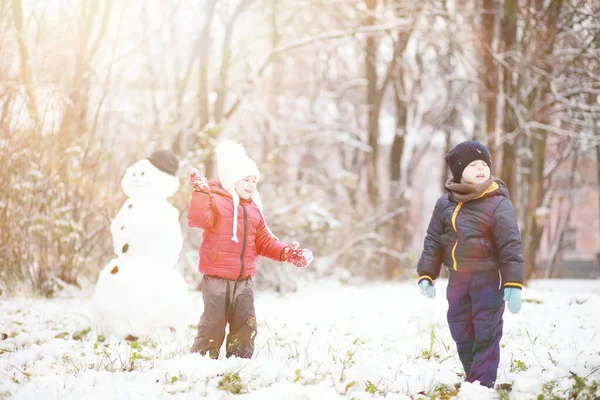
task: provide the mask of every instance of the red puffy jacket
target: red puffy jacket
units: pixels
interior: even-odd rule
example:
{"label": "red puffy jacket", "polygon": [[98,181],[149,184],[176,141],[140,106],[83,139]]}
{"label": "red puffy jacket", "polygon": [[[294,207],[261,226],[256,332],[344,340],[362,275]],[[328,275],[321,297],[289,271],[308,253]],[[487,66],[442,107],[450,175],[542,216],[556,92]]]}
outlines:
{"label": "red puffy jacket", "polygon": [[254,276],[256,272],[256,263],[259,255],[280,261],[283,250],[287,245],[270,235],[262,218],[258,206],[250,200],[241,199],[238,208],[238,229],[237,234],[239,242],[232,241],[233,217],[233,200],[230,194],[222,188],[218,182],[210,181],[209,184],[212,196],[194,190],[192,197],[187,218],[189,227],[204,228],[203,239],[200,249],[200,257],[199,270],[203,275],[215,276],[232,280]]}

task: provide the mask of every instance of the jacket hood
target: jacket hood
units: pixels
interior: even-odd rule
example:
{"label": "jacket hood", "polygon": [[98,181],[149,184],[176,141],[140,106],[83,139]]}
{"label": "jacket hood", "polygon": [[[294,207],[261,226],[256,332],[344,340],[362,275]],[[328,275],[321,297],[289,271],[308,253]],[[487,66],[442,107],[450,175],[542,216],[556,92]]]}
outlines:
{"label": "jacket hood", "polygon": [[488,195],[499,195],[508,198],[510,198],[510,196],[508,188],[504,182],[500,179],[498,178],[494,178],[494,182],[498,185],[498,188],[494,191],[489,193]]}

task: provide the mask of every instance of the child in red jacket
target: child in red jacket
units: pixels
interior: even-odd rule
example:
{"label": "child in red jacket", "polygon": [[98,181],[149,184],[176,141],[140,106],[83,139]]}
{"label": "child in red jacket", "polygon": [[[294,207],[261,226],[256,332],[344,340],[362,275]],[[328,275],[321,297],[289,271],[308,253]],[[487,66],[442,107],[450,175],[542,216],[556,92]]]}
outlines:
{"label": "child in red jacket", "polygon": [[204,229],[200,255],[199,271],[203,274],[202,289],[204,308],[198,327],[198,332],[191,350],[203,355],[208,352],[211,358],[218,358],[225,335],[225,328],[229,323],[229,332],[226,342],[226,357],[235,356],[242,358],[250,358],[254,350],[254,339],[257,332],[252,279],[256,271],[256,263],[259,255],[279,261],[287,261],[300,268],[308,266],[313,258],[310,250],[300,249],[297,242],[287,245],[274,236],[267,225],[262,210],[262,203],[256,185],[261,175],[258,167],[246,154],[242,145],[227,139],[215,148],[219,181],[208,181],[195,168],[190,171],[190,180],[194,188],[188,214],[189,227],[198,227]]}

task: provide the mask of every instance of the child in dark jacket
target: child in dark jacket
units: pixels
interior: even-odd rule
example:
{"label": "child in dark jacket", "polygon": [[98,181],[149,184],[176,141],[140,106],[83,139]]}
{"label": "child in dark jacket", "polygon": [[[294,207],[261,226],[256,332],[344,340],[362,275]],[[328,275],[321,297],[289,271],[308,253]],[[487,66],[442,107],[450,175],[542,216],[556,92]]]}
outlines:
{"label": "child in dark jacket", "polygon": [[464,368],[467,382],[479,381],[482,386],[493,387],[496,381],[503,324],[504,301],[508,301],[508,308],[513,313],[519,312],[521,305],[521,292],[524,274],[521,239],[516,217],[507,189],[502,181],[491,176],[491,158],[488,149],[479,142],[467,141],[456,146],[444,157],[452,173],[452,177],[445,185],[448,192],[437,201],[429,224],[417,270],[419,277],[418,285],[422,294],[431,298],[435,297],[434,281],[438,278],[442,262],[448,268],[449,278],[446,294],[448,303],[447,319],[452,337],[456,343],[459,357]]}
{"label": "child in dark jacket", "polygon": [[246,154],[243,146],[227,139],[216,146],[217,172],[220,181],[208,181],[194,168],[190,173],[190,180],[194,189],[188,214],[188,225],[204,229],[200,253],[199,271],[204,275],[201,284],[204,306],[204,310],[198,326],[198,332],[191,350],[203,355],[208,352],[211,358],[218,358],[225,336],[225,329],[229,323],[229,332],[226,342],[226,357],[235,356],[242,358],[250,358],[254,350],[254,339],[257,332],[252,279],[256,271],[256,263],[259,255],[278,261],[287,261],[300,268],[308,266],[313,258],[311,250],[301,249],[296,241],[289,246],[278,240],[269,229],[264,218],[261,199],[255,185],[261,176],[258,167]]}

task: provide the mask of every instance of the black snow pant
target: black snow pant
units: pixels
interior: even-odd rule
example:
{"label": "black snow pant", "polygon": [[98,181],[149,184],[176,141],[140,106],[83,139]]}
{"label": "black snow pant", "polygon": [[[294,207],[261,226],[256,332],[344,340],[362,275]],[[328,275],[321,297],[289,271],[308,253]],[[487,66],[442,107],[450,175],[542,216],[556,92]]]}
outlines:
{"label": "black snow pant", "polygon": [[226,357],[236,356],[242,358],[250,358],[254,350],[254,342],[257,330],[254,303],[253,283],[250,277],[236,282],[218,277],[204,276],[201,285],[204,304],[204,311],[200,319],[197,335],[190,352],[197,352],[204,355],[208,352],[211,358],[218,359],[225,336],[226,325],[229,324],[229,333],[226,340]]}
{"label": "black snow pant", "polygon": [[464,272],[458,272],[450,270],[447,291],[447,298],[449,306],[447,317],[451,334],[457,346],[458,354],[466,374],[466,382],[472,382],[479,381],[482,386],[493,387],[496,380],[500,356],[500,341],[502,336],[504,304],[501,280],[498,271]]}

